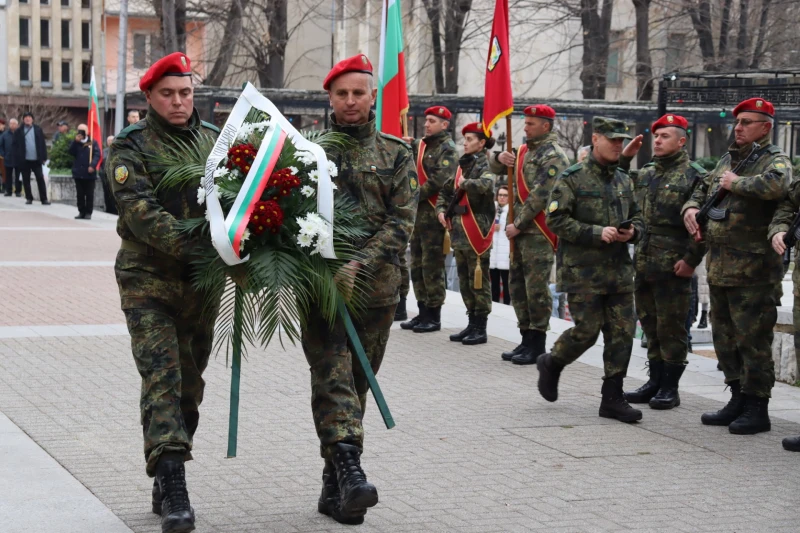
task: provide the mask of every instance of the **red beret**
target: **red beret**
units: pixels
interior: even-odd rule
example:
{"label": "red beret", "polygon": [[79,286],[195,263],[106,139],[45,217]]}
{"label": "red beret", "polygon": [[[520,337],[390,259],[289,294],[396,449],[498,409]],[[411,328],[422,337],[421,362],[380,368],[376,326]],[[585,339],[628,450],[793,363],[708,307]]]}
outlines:
{"label": "red beret", "polygon": [[6,120],[2,118],[0,118],[0,124],[4,125],[6,124]]}
{"label": "red beret", "polygon": [[542,118],[552,120],[555,118],[556,112],[554,109],[546,105],[532,105],[534,106],[529,106],[524,109],[524,113],[526,116]]}
{"label": "red beret", "polygon": [[657,129],[664,127],[678,127],[688,131],[688,121],[684,117],[677,115],[672,114],[668,114],[663,116],[653,123],[651,127],[651,132],[655,133]]}
{"label": "red beret", "polygon": [[359,54],[343,60],[334,66],[325,78],[323,82],[323,89],[327,91],[334,80],[343,74],[353,72],[359,72],[373,75],[373,67],[366,55]]}
{"label": "red beret", "polygon": [[462,128],[462,135],[469,133],[479,134],[485,136],[483,128],[483,124],[480,122],[473,122],[475,123],[470,123],[466,125]]}
{"label": "red beret", "polygon": [[190,60],[183,52],[175,52],[164,57],[154,63],[140,80],[139,87],[142,91],[146,91],[150,89],[154,83],[166,76],[191,76],[191,65]]}
{"label": "red beret", "polygon": [[435,106],[429,108],[425,110],[424,114],[425,116],[429,115],[433,115],[448,121],[452,118],[452,114],[446,107],[440,106]]}
{"label": "red beret", "polygon": [[733,113],[734,117],[738,116],[739,113],[744,112],[752,112],[764,114],[770,117],[774,117],[774,107],[772,103],[762,98],[751,98],[740,103],[734,108]]}

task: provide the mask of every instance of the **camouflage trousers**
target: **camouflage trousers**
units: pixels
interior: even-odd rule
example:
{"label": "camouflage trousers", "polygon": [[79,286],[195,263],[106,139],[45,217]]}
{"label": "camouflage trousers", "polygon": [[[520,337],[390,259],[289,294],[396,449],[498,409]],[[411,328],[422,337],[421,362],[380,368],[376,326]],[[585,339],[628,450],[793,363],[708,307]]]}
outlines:
{"label": "camouflage trousers", "polygon": [[203,315],[203,299],[198,295],[194,298],[186,298],[180,313],[172,313],[162,309],[137,308],[124,310],[134,358],[142,379],[140,405],[147,474],[153,478],[159,457],[166,452],[185,453],[187,461],[191,459],[192,440],[199,423],[199,406],[203,399],[205,382],[201,376],[207,366],[212,347],[213,328],[216,316]]}
{"label": "camouflage trousers", "polygon": [[479,258],[482,271],[482,289],[474,289],[474,280],[478,257],[473,249],[456,249],[454,253],[459,281],[460,293],[468,312],[482,317],[487,316],[491,313],[492,307],[490,273],[489,275],[490,254],[488,250]]}
{"label": "camouflage trousers", "polygon": [[549,327],[549,321],[552,311],[552,297],[549,290],[549,283],[554,257],[553,249],[543,236],[532,234],[521,234],[514,238],[514,250],[510,267],[509,280],[511,296],[511,302],[518,320],[518,329],[523,330],[532,330],[546,332]]}
{"label": "camouflage trousers", "polygon": [[567,300],[575,326],[565,331],[556,342],[551,352],[554,361],[560,365],[565,366],[573,362],[594,345],[602,330],[604,345],[603,355],[605,379],[618,375],[625,377],[631,354],[635,330],[633,293],[601,294],[569,293]]}
{"label": "camouflage trousers", "polygon": [[777,310],[782,294],[781,283],[767,285],[740,287],[728,287],[709,285],[710,293],[710,318],[715,351],[725,376],[726,383],[739,380],[743,394],[769,398],[775,382],[774,364],[772,354],[773,330],[777,321]]}
{"label": "camouflage trousers", "polygon": [[648,360],[653,361],[663,361],[675,364],[686,364],[688,334],[686,328],[686,320],[691,298],[691,278],[682,278],[675,276],[649,281],[637,275],[635,294],[636,310],[648,343]]}
{"label": "camouflage trousers", "polygon": [[399,257],[400,274],[401,278],[399,290],[399,295],[401,299],[407,298],[410,290],[410,274],[406,251],[405,250],[400,252]]}
{"label": "camouflage trousers", "polygon": [[410,239],[411,261],[410,277],[413,284],[415,299],[429,307],[438,307],[444,304],[446,294],[445,283],[445,255],[443,251],[443,245],[445,230],[437,219],[433,210],[427,201],[420,204],[414,230]]}
{"label": "camouflage trousers", "polygon": [[[320,443],[322,457],[329,458],[331,446],[343,441],[363,448],[364,433],[362,423],[367,401],[368,383],[355,353],[348,339],[343,321],[338,319],[332,327],[319,313],[312,313],[302,333],[302,346],[310,368],[311,380],[311,405],[315,427]],[[373,371],[377,374],[384,355],[394,317],[396,304],[383,307],[366,309],[359,318],[353,317],[354,325]]]}

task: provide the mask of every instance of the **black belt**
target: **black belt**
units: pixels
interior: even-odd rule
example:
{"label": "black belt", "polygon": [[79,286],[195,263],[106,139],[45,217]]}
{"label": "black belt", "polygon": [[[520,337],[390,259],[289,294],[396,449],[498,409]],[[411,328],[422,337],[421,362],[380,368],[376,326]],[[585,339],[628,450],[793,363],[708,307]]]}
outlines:
{"label": "black belt", "polygon": [[122,239],[121,244],[121,249],[145,255],[152,257],[156,257],[165,259],[178,260],[174,257],[143,243]]}

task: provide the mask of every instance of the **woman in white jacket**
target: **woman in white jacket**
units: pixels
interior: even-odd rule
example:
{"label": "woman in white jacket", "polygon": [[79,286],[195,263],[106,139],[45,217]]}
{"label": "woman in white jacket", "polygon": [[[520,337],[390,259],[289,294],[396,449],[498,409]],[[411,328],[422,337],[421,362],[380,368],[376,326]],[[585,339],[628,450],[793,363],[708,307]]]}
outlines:
{"label": "woman in white jacket", "polygon": [[495,228],[490,256],[490,271],[492,294],[492,299],[495,303],[500,301],[501,284],[502,282],[503,304],[510,305],[510,290],[508,285],[510,262],[510,244],[504,230],[508,212],[508,189],[504,185],[498,189],[496,196],[496,211]]}

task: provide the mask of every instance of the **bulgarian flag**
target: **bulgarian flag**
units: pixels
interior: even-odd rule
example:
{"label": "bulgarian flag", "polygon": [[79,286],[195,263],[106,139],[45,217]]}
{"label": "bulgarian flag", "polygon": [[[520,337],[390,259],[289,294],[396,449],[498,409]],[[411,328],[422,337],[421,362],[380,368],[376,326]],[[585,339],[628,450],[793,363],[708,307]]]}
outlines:
{"label": "bulgarian flag", "polygon": [[[88,121],[89,135],[92,140],[96,140],[100,151],[100,158],[98,166],[102,163],[103,159],[102,146],[102,135],[99,121],[97,88],[94,68],[92,65],[91,70],[91,77],[88,104]],[[93,144],[91,142],[89,158],[90,162],[93,156],[91,152]]]}
{"label": "bulgarian flag", "polygon": [[408,112],[409,106],[404,59],[400,0],[383,0],[378,78],[378,88],[376,110],[376,121],[379,130],[397,137],[403,136],[405,130],[401,124],[401,118]]}
{"label": "bulgarian flag", "polygon": [[513,100],[510,67],[509,28],[508,0],[497,0],[495,9],[486,68],[483,114],[484,131],[487,136],[491,135],[493,125],[500,119],[509,115],[513,112]]}

